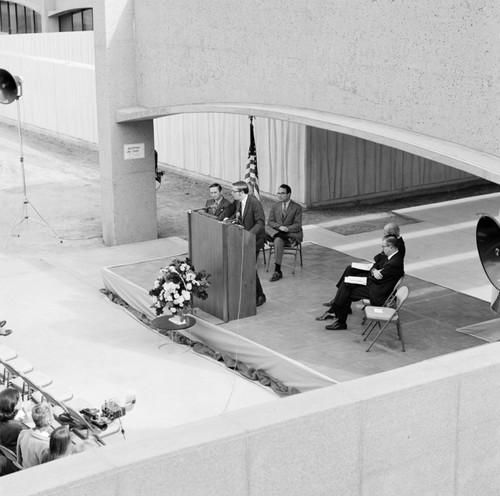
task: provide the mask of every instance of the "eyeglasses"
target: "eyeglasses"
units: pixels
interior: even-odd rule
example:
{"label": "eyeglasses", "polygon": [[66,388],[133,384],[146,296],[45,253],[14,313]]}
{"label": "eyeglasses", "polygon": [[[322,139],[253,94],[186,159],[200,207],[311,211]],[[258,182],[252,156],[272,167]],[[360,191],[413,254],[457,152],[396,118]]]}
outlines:
{"label": "eyeglasses", "polygon": [[237,194],[241,192],[237,190],[236,190],[232,190],[231,193],[233,194]]}
{"label": "eyeglasses", "polygon": [[386,244],[381,246],[383,247],[381,248],[389,247],[391,246]]}
{"label": "eyeglasses", "polygon": [[286,192],[281,192],[279,191],[278,190],[277,195],[285,195],[288,193]]}

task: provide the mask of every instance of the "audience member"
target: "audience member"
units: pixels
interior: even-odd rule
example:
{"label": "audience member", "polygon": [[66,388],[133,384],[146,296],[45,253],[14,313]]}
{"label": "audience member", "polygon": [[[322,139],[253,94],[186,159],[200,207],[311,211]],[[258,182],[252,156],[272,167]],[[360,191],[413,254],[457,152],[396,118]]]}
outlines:
{"label": "audience member", "polygon": [[283,277],[281,266],[285,246],[295,246],[302,241],[303,237],[302,222],[302,206],[290,199],[291,195],[291,187],[283,183],[278,189],[278,201],[272,205],[269,216],[268,225],[274,232],[272,236],[268,235],[269,237],[268,241],[273,241],[275,249],[275,269],[270,281],[273,282],[277,281]]}
{"label": "audience member", "polygon": [[49,448],[45,452],[42,458],[42,463],[49,462],[72,454],[72,445],[71,434],[68,426],[59,426],[51,432],[49,440]]}
{"label": "audience member", "polygon": [[[244,181],[238,181],[233,184],[232,193],[235,200],[235,211],[233,215],[230,219],[239,224],[246,230],[255,234],[256,238],[256,259],[260,251],[264,247],[265,239],[265,216],[263,208],[259,200],[249,194],[249,189],[248,184]],[[256,272],[256,305],[260,306],[265,303],[266,297],[263,291],[258,274]]]}
{"label": "audience member", "polygon": [[352,302],[365,298],[369,299],[372,305],[379,306],[383,305],[385,301],[392,291],[399,280],[404,274],[404,264],[402,255],[399,252],[397,246],[397,238],[390,236],[385,236],[382,240],[382,246],[385,257],[381,257],[379,261],[374,264],[367,277],[367,281],[366,285],[356,284],[352,284],[342,281],[339,286],[335,297],[329,310],[316,320],[325,320],[332,317],[337,319],[333,324],[325,326],[327,330],[342,330],[347,329],[347,318],[350,308]]}
{"label": "audience member", "polygon": [[[21,408],[21,402],[19,392],[12,388],[6,388],[0,392],[0,444],[15,453],[16,453],[17,442],[19,433],[23,430],[28,428],[17,420],[14,419]],[[12,473],[18,470],[12,462],[0,454],[0,476]]]}
{"label": "audience member", "polygon": [[209,186],[209,191],[211,199],[207,200],[205,209],[207,214],[221,221],[225,218],[231,217],[234,213],[235,205],[231,202],[222,195],[222,187],[219,183],[215,183]]}
{"label": "audience member", "polygon": [[31,413],[33,421],[35,425],[34,429],[24,430],[20,433],[17,443],[17,453],[18,461],[25,469],[42,463],[42,459],[49,446],[49,438],[52,428],[51,424],[53,420],[53,416],[51,406],[45,402],[34,406]]}

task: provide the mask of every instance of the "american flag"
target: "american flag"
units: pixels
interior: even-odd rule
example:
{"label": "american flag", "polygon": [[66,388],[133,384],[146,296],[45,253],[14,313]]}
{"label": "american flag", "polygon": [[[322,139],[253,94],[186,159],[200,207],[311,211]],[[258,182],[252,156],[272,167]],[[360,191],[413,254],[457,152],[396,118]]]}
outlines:
{"label": "american flag", "polygon": [[258,175],[257,160],[254,132],[253,121],[254,117],[250,115],[250,143],[248,155],[248,160],[245,172],[245,181],[252,187],[254,196],[260,201],[260,195]]}

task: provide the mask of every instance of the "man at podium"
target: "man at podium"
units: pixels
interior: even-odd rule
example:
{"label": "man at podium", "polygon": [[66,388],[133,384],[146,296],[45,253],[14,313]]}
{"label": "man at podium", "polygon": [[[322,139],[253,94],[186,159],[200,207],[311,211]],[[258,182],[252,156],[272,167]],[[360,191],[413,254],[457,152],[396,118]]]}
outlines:
{"label": "man at podium", "polygon": [[[248,184],[244,181],[238,181],[232,184],[232,194],[235,200],[235,212],[229,219],[239,224],[246,230],[255,234],[256,238],[256,259],[260,251],[264,247],[265,239],[265,214],[261,203],[253,196],[249,194],[249,189]],[[265,303],[266,297],[263,291],[259,277],[257,272],[256,277],[256,305],[260,306]]]}

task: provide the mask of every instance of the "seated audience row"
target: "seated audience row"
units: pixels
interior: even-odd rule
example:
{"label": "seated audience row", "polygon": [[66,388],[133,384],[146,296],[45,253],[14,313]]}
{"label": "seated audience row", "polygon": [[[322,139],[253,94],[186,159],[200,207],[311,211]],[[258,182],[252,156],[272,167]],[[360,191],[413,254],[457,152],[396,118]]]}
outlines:
{"label": "seated audience row", "polygon": [[[31,417],[35,427],[30,429],[20,421],[16,419],[22,411],[22,404],[18,390],[13,388],[6,388],[0,392],[0,445],[4,446],[17,455],[17,462],[25,469],[76,453],[81,452],[91,447],[97,447],[96,443],[91,440],[74,444],[70,429],[66,424],[53,428],[54,418],[51,405],[45,402],[34,405],[31,411]],[[0,477],[17,471],[15,464],[0,453]]]}

